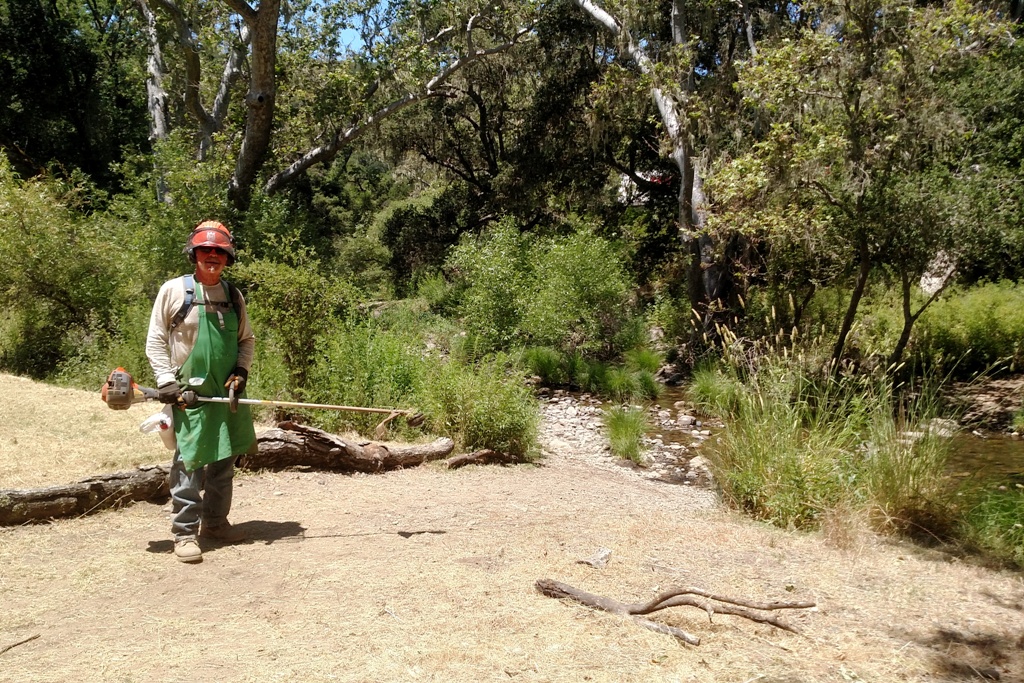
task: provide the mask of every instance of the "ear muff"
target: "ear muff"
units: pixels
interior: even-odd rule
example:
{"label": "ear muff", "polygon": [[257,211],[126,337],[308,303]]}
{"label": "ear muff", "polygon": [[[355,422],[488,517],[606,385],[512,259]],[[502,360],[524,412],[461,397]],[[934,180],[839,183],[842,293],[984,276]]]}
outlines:
{"label": "ear muff", "polygon": [[235,262],[235,241],[229,230],[222,224],[216,221],[207,221],[200,223],[190,234],[183,249],[192,264],[196,263],[195,249],[203,246],[219,248],[228,254],[228,266]]}

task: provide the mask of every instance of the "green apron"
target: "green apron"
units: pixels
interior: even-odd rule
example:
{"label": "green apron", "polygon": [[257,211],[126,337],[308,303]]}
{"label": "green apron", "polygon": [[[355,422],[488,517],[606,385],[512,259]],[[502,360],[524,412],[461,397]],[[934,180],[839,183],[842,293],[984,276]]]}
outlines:
{"label": "green apron", "polygon": [[[195,407],[184,409],[174,406],[174,429],[181,458],[187,471],[192,472],[208,464],[249,452],[257,443],[249,405],[238,405],[236,413],[231,413],[228,403],[199,402]],[[230,291],[224,283],[227,300],[224,306],[218,305],[216,312],[207,312],[202,285],[196,282],[198,329],[195,346],[177,374],[179,384],[195,391],[198,396],[215,397],[227,397],[228,391],[224,385],[237,363],[238,349],[238,316],[231,303]],[[202,383],[195,382],[195,378],[203,379]]]}

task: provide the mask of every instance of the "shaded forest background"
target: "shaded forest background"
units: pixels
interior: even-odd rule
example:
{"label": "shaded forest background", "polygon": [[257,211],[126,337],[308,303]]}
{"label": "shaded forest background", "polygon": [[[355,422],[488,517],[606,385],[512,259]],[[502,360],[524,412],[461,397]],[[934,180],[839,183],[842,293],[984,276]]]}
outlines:
{"label": "shaded forest background", "polygon": [[[185,269],[181,241],[200,219],[221,219],[235,230],[241,256],[231,275],[250,297],[262,341],[256,386],[273,395],[322,396],[357,371],[340,346],[377,343],[380,328],[411,336],[473,364],[531,348],[553,349],[568,381],[587,361],[620,362],[634,349],[651,349],[683,374],[727,345],[814,345],[832,367],[915,365],[962,373],[1020,363],[1022,245],[1024,241],[1024,67],[1020,3],[856,1],[771,4],[756,2],[412,2],[188,0],[0,1],[0,80],[9,102],[0,110],[2,301],[0,369],[89,386],[118,363],[146,379],[142,345],[149,302],[161,282]],[[411,380],[393,382],[369,401],[399,399]]]}

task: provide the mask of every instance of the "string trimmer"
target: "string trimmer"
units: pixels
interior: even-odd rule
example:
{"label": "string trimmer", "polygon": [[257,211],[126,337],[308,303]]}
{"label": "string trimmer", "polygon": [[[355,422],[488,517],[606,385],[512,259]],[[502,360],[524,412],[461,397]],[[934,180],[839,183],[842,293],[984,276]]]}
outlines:
{"label": "string trimmer", "polygon": [[[388,416],[378,424],[375,430],[375,438],[382,439],[388,424],[399,416],[405,416],[407,424],[411,427],[417,427],[423,424],[425,417],[422,413],[410,410],[387,408],[374,408],[338,405],[240,398],[236,397],[232,388],[228,397],[211,397],[199,396],[192,390],[182,391],[182,399],[187,408],[202,403],[227,403],[233,412],[239,404],[335,410],[384,414]],[[135,403],[157,399],[158,392],[154,389],[138,385],[124,368],[120,367],[111,372],[101,391],[101,397],[112,410],[125,410]]]}

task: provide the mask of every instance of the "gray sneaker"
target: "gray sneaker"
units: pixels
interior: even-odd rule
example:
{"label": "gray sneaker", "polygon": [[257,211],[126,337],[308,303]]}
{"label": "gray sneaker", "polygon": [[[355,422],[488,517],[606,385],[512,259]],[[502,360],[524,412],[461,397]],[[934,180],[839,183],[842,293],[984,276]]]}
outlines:
{"label": "gray sneaker", "polygon": [[196,537],[191,536],[180,538],[175,540],[174,551],[175,556],[179,561],[189,563],[202,561],[202,552],[200,548]]}

